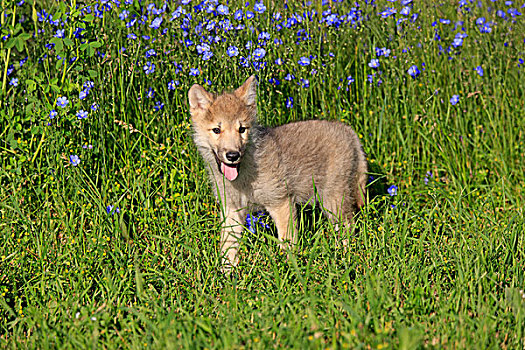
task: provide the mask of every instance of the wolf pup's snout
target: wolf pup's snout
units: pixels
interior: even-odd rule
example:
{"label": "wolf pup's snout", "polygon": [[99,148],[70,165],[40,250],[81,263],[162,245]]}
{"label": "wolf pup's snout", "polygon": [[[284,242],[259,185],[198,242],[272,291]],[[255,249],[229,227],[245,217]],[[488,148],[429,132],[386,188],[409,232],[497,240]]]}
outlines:
{"label": "wolf pup's snout", "polygon": [[240,158],[240,154],[239,152],[235,152],[231,151],[226,153],[226,158],[231,162],[235,162]]}

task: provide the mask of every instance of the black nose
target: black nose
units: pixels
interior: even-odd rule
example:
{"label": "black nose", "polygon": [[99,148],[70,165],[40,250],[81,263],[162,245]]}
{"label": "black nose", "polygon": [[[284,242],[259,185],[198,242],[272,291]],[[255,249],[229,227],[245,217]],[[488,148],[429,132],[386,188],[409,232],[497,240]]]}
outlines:
{"label": "black nose", "polygon": [[234,162],[238,160],[240,157],[240,153],[238,152],[233,152],[231,151],[226,153],[226,157],[230,162]]}

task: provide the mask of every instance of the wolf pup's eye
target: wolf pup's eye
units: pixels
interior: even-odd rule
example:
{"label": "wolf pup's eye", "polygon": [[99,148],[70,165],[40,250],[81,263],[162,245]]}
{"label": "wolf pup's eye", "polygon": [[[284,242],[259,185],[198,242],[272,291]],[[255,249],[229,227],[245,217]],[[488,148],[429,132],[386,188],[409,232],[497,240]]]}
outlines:
{"label": "wolf pup's eye", "polygon": [[221,131],[220,128],[213,128],[212,131],[216,134],[220,134]]}
{"label": "wolf pup's eye", "polygon": [[241,134],[245,132],[246,130],[246,128],[242,126],[240,126],[239,129],[239,133],[241,133]]}

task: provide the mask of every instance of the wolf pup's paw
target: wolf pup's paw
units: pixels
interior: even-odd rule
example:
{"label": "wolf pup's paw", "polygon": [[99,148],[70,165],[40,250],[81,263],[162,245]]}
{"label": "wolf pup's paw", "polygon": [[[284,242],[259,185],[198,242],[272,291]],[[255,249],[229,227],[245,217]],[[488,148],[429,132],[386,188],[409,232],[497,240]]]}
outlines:
{"label": "wolf pup's paw", "polygon": [[232,271],[233,270],[238,266],[239,260],[238,255],[236,251],[229,250],[225,255],[222,260],[222,264],[221,271],[226,275],[230,275]]}

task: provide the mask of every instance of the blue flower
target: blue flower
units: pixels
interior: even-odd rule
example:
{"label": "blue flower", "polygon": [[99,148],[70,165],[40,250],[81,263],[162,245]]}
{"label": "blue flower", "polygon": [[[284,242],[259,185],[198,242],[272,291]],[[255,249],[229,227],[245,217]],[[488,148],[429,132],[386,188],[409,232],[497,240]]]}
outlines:
{"label": "blue flower", "polygon": [[390,196],[396,196],[398,193],[398,187],[396,185],[392,185],[388,188],[387,192],[388,192]]}
{"label": "blue flower", "polygon": [[291,108],[293,108],[293,97],[288,97],[286,101],[286,107],[290,109]]}
{"label": "blue flower", "polygon": [[153,98],[155,94],[155,90],[150,87],[148,90],[147,95],[146,93],[147,98]]}
{"label": "blue flower", "polygon": [[157,101],[156,100],[155,105],[154,107],[155,111],[161,111],[159,110],[163,109],[164,105],[161,101]]}
{"label": "blue flower", "polygon": [[57,106],[62,107],[60,108],[65,108],[65,107],[69,102],[70,101],[66,98],[68,97],[62,96],[57,99]]}
{"label": "blue flower", "polygon": [[18,86],[18,80],[19,82],[18,78],[14,78],[9,82],[9,86],[10,85],[15,87]]}
{"label": "blue flower", "polygon": [[456,105],[459,101],[459,95],[453,95],[451,99],[450,98],[450,102],[452,105]]}
{"label": "blue flower", "polygon": [[76,115],[78,119],[84,119],[88,117],[88,112],[87,112],[83,110],[79,110]]}
{"label": "blue flower", "polygon": [[461,37],[458,37],[454,38],[454,39],[452,43],[452,47],[453,46],[456,48],[461,47],[463,43],[463,39]]}
{"label": "blue flower", "polygon": [[394,8],[385,8],[387,9],[383,11],[378,14],[383,18],[386,18],[396,13],[398,11]]}
{"label": "blue flower", "polygon": [[249,63],[248,59],[242,56],[241,55],[239,59],[239,63],[242,67],[246,68],[249,67]]}
{"label": "blue flower", "polygon": [[246,11],[246,18],[249,19],[253,18],[255,15],[252,11]]}
{"label": "blue flower", "polygon": [[301,77],[300,82],[301,87],[306,88],[310,87],[309,86],[309,80],[307,79],[302,78]]}
{"label": "blue flower", "polygon": [[390,55],[391,50],[386,48],[375,48],[377,58],[382,56],[387,57]]}
{"label": "blue flower", "polygon": [[258,40],[265,41],[269,40],[271,37],[271,35],[267,32],[264,31],[262,32],[258,35]]}
{"label": "blue flower", "polygon": [[74,166],[78,166],[80,163],[80,158],[76,155],[72,155],[69,157],[70,163],[70,164]]}
{"label": "blue flower", "polygon": [[353,77],[352,76],[348,76],[347,79],[347,84],[349,85],[353,83],[355,81]]}
{"label": "blue flower", "polygon": [[254,50],[253,55],[253,59],[256,60],[256,61],[261,59],[264,58],[265,54],[266,54],[266,50],[262,48],[258,48]]}
{"label": "blue flower", "polygon": [[57,30],[55,35],[53,36],[59,38],[64,38],[64,34],[65,30],[61,29]]}
{"label": "blue flower", "polygon": [[283,60],[280,58],[278,58],[273,62],[277,65],[281,65],[283,64]]}
{"label": "blue flower", "polygon": [[493,30],[492,29],[489,23],[486,23],[481,26],[480,27],[480,32],[483,33],[489,33]]}
{"label": "blue flower", "polygon": [[431,171],[427,171],[427,172],[424,179],[425,185],[428,185],[429,180],[434,177],[433,176],[433,175]]}
{"label": "blue flower", "polygon": [[91,106],[90,108],[94,111],[95,111],[97,110],[99,106],[98,104],[94,102]]}
{"label": "blue flower", "polygon": [[335,25],[337,27],[340,22],[340,21],[337,15],[335,14],[329,14],[329,15],[323,18],[324,22],[329,26]]}
{"label": "blue flower", "polygon": [[52,109],[54,110],[51,110],[49,114],[49,118],[52,119],[58,114],[56,110]]}
{"label": "blue flower", "polygon": [[79,99],[82,100],[86,98],[89,92],[89,89],[86,88],[86,89],[80,91],[79,95]]}
{"label": "blue flower", "polygon": [[234,19],[239,21],[242,20],[244,15],[242,10],[239,9],[235,11],[234,15]]}
{"label": "blue flower", "polygon": [[123,10],[119,15],[119,17],[122,21],[126,19],[128,17],[129,13],[129,11],[127,10]]}
{"label": "blue flower", "polygon": [[306,57],[304,57],[304,56],[300,58],[298,62],[300,66],[306,66],[310,64],[310,58]]}
{"label": "blue flower", "polygon": [[371,59],[371,60],[368,65],[369,65],[369,67],[373,68],[377,68],[381,65],[380,64],[378,59]]}
{"label": "blue flower", "polygon": [[420,71],[416,65],[414,65],[410,67],[407,72],[410,76],[414,78],[420,75]]}
{"label": "blue flower", "polygon": [[249,231],[254,234],[256,233],[256,227],[254,221],[254,217],[251,215],[253,214],[247,214],[246,221],[246,226]]}
{"label": "blue flower", "polygon": [[197,52],[198,54],[202,54],[211,50],[210,45],[206,44],[208,43],[204,43],[196,46]]}
{"label": "blue flower", "polygon": [[411,8],[409,7],[404,7],[400,12],[401,15],[405,15],[406,16],[410,14]]}
{"label": "blue flower", "polygon": [[264,13],[266,10],[266,9],[265,5],[261,2],[254,4],[254,11],[260,14]]}
{"label": "blue flower", "polygon": [[235,46],[229,46],[227,50],[227,53],[229,57],[233,57],[238,55],[239,53],[239,49]]}
{"label": "blue flower", "polygon": [[205,52],[203,56],[202,55],[202,59],[205,61],[208,60],[213,56],[213,52],[209,51]]}
{"label": "blue flower", "polygon": [[480,66],[478,66],[474,68],[474,72],[475,71],[480,75],[478,76],[482,76],[484,75],[484,71],[482,67]]}
{"label": "blue flower", "polygon": [[113,214],[117,213],[120,213],[120,210],[117,206],[116,208],[112,205],[108,205],[106,209],[107,214],[115,215]]}
{"label": "blue flower", "polygon": [[168,90],[175,90],[175,82],[176,81],[172,80],[168,83]]}
{"label": "blue flower", "polygon": [[157,29],[159,28],[163,20],[162,17],[156,17],[149,26],[150,28]]}
{"label": "blue flower", "polygon": [[263,219],[265,215],[262,211],[258,211],[255,215],[249,214],[247,215],[246,220],[246,226],[249,231],[256,234],[256,230],[257,224],[264,228],[269,228],[269,225],[264,222]]}
{"label": "blue flower", "polygon": [[227,6],[222,4],[218,6],[217,9],[216,8],[218,14],[223,15],[227,15],[229,14],[229,10]]}
{"label": "blue flower", "polygon": [[149,49],[151,50],[146,51],[145,56],[146,58],[150,58],[151,56],[155,56],[157,55],[155,50],[153,49]]}
{"label": "blue flower", "polygon": [[198,68],[190,68],[190,70],[189,75],[192,76],[196,76],[200,75],[200,72]]}
{"label": "blue flower", "polygon": [[143,68],[146,74],[149,74],[154,72],[155,70],[155,64],[154,64],[149,61],[147,61]]}
{"label": "blue flower", "polygon": [[94,82],[89,80],[88,80],[84,82],[83,87],[88,90],[92,89],[94,86]]}
{"label": "blue flower", "polygon": [[280,81],[277,79],[272,77],[272,79],[271,77],[268,81],[272,84],[276,86],[280,85]]}

